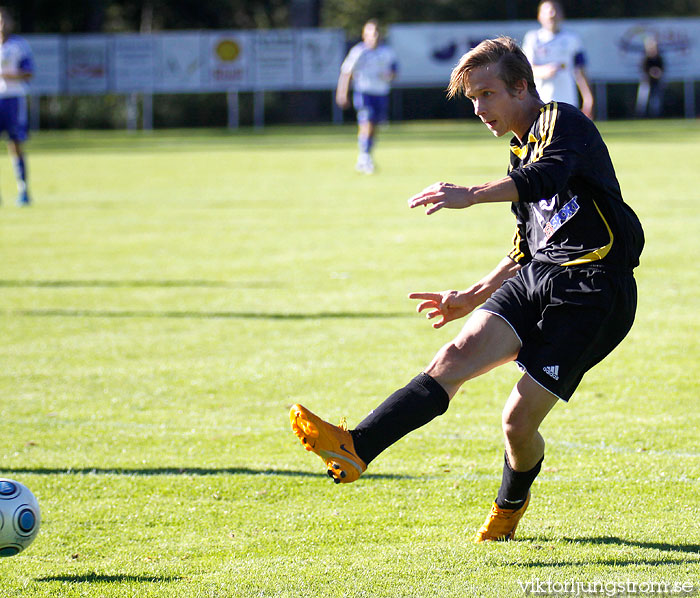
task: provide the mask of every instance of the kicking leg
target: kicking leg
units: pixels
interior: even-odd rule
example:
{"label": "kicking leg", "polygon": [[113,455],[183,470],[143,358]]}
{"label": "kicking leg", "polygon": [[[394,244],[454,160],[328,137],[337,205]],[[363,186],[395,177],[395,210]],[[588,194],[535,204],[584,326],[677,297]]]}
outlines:
{"label": "kicking leg", "polygon": [[499,317],[484,311],[476,311],[466,323],[459,335],[440,349],[425,372],[413,379],[406,387],[399,389],[367,416],[352,432],[359,455],[368,463],[389,446],[413,430],[423,426],[446,411],[450,401],[464,382],[516,357],[520,344],[512,329]]}
{"label": "kicking leg", "polygon": [[[348,444],[348,438],[338,432],[339,428],[323,421],[327,437],[343,438],[343,444],[357,457],[364,467],[355,476],[346,471],[344,477],[338,472],[338,481],[347,482],[354,481],[369,463],[385,449],[413,430],[426,424],[446,411],[450,400],[465,381],[515,358],[520,347],[519,341],[509,325],[499,317],[487,312],[477,311],[472,316],[455,339],[441,348],[425,372],[416,377],[404,387],[396,391],[366,417],[354,430],[347,432],[352,440],[352,445]],[[303,437],[297,430],[304,429],[299,415],[306,411],[301,405],[294,405],[291,415],[293,428],[304,444]],[[331,463],[328,468],[331,475],[338,471]],[[318,450],[305,444],[306,448],[324,457]],[[337,450],[325,447],[321,450],[338,454]],[[337,448],[342,444],[338,441],[332,445]],[[314,421],[316,428],[321,424]]]}
{"label": "kicking leg", "polygon": [[451,400],[464,382],[487,372],[497,366],[512,361],[516,358],[521,346],[519,340],[510,326],[500,317],[485,311],[475,311],[457,337],[442,347],[425,371],[445,389]]}

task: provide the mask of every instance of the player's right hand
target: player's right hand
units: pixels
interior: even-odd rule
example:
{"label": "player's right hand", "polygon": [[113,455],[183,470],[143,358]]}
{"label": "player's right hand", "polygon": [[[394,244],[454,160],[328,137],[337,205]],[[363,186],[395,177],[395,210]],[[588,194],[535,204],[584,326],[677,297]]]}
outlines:
{"label": "player's right hand", "polygon": [[431,325],[436,329],[443,327],[447,323],[465,316],[473,310],[474,306],[464,299],[469,299],[466,293],[454,290],[439,292],[415,292],[409,294],[409,298],[424,300],[416,306],[419,313],[425,310],[431,310],[425,315],[429,319],[433,319],[441,316],[441,319]]}

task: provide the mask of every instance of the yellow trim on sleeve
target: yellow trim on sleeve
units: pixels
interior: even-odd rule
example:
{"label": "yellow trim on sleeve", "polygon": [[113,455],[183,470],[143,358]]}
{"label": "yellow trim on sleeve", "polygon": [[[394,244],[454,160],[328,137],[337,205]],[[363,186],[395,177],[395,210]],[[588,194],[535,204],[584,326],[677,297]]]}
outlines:
{"label": "yellow trim on sleeve", "polygon": [[526,257],[521,248],[522,238],[520,234],[520,229],[516,224],[516,228],[513,240],[513,249],[509,252],[508,257],[517,262],[519,262]]}

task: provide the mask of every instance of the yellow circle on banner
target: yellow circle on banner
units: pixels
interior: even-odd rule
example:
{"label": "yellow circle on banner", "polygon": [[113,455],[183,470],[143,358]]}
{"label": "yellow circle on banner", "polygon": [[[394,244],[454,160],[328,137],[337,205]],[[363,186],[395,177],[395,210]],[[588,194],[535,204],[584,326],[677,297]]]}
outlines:
{"label": "yellow circle on banner", "polygon": [[233,61],[237,59],[240,54],[240,46],[234,40],[223,40],[217,44],[215,52],[222,61]]}

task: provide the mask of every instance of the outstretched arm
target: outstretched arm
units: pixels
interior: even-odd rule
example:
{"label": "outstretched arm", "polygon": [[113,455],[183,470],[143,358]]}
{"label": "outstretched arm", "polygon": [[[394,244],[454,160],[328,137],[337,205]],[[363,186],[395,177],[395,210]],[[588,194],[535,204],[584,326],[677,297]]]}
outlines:
{"label": "outstretched arm", "polygon": [[458,319],[467,315],[484,302],[493,292],[499,288],[504,281],[511,277],[520,269],[519,265],[507,256],[486,276],[466,290],[460,291],[453,290],[438,292],[415,292],[409,294],[409,298],[422,300],[417,307],[418,313],[428,309],[427,319],[442,318],[433,324],[433,328],[437,329],[449,322]]}
{"label": "outstretched arm", "polygon": [[443,208],[458,209],[466,208],[479,203],[502,202],[517,202],[519,199],[517,187],[511,177],[504,177],[503,179],[471,187],[465,187],[443,182],[436,183],[428,187],[408,200],[409,207],[413,208],[423,205],[428,206],[425,213],[429,215]]}

